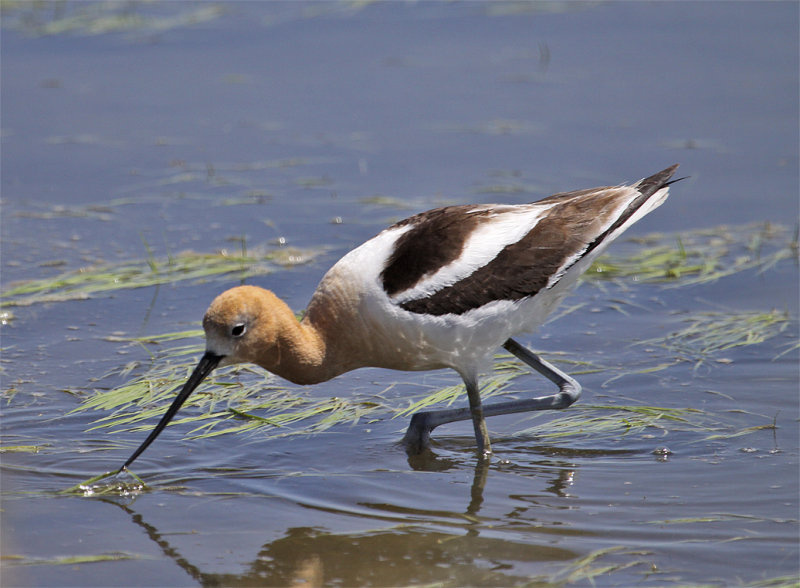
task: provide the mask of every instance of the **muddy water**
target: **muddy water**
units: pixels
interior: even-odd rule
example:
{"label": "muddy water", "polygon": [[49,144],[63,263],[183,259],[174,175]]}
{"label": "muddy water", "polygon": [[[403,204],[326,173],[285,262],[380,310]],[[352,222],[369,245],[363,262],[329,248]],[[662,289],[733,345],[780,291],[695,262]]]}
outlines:
{"label": "muddy water", "polygon": [[[679,161],[688,179],[677,185],[669,202],[631,231],[633,235],[769,221],[792,235],[798,216],[797,4],[480,4],[224,3],[37,4],[6,9],[2,41],[2,286],[92,265],[225,249],[294,246],[318,252],[313,261],[247,280],[277,291],[293,308],[302,309],[322,274],[339,256],[395,219],[439,204],[481,201],[526,202],[559,190],[630,181]],[[430,454],[410,459],[397,444],[408,420],[386,416],[337,425],[321,433],[276,437],[266,432],[189,440],[187,426],[171,426],[136,464],[152,491],[133,496],[108,498],[57,495],[69,485],[120,465],[144,434],[90,429],[107,412],[71,412],[92,395],[127,381],[111,371],[134,360],[146,365],[149,352],[125,339],[195,328],[210,298],[239,281],[233,276],[94,294],[87,299],[16,306],[2,330],[2,584],[7,585],[452,585],[591,584],[601,585],[742,584],[798,576],[798,474],[797,265],[786,259],[770,267],[739,272],[711,283],[671,288],[631,280],[584,284],[566,304],[581,306],[524,340],[533,347],[604,367],[578,375],[586,391],[576,414],[598,415],[582,405],[656,406],[679,410],[688,422],[548,436],[547,423],[563,415],[500,417],[489,422],[495,454],[488,464],[476,460],[469,424],[442,427]],[[680,352],[632,342],[665,337],[698,311],[725,315],[775,309],[790,316],[781,332],[757,342],[674,363]],[[362,370],[300,392],[312,399],[363,397],[397,407],[459,380],[449,373],[412,374]],[[510,386],[516,396],[547,388],[540,377],[524,374]],[[636,243],[620,243],[617,250],[634,253]]]}

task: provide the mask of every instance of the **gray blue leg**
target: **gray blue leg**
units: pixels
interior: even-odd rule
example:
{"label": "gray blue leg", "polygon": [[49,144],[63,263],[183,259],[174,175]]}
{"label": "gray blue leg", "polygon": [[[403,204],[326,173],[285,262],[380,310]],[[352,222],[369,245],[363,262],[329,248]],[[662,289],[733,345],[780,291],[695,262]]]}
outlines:
{"label": "gray blue leg", "polygon": [[483,407],[481,403],[477,381],[464,378],[470,404],[469,408],[437,410],[417,413],[413,415],[403,441],[408,451],[412,453],[419,452],[430,444],[430,432],[441,424],[472,419],[474,427],[478,451],[483,454],[492,452],[484,417],[540,410],[567,408],[578,399],[581,393],[581,388],[578,382],[512,339],[508,339],[502,346],[523,362],[547,378],[559,387],[559,392],[551,395],[492,404]]}

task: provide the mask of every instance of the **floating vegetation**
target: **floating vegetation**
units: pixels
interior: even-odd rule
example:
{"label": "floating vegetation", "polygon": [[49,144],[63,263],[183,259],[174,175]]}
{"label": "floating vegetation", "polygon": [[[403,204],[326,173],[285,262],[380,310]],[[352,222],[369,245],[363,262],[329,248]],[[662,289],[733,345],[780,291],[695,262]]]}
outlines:
{"label": "floating vegetation", "polygon": [[[240,365],[215,370],[207,380],[187,401],[181,414],[187,415],[172,422],[197,425],[187,433],[191,438],[202,438],[261,429],[273,436],[318,433],[338,424],[354,423],[374,413],[388,410],[380,398],[343,398],[310,399],[303,388],[286,388],[275,385],[271,374],[254,366]],[[161,415],[196,363],[196,356],[203,351],[201,345],[189,344],[161,350],[153,355],[151,362],[142,373],[123,385],[110,390],[98,392],[73,411],[101,410],[114,412],[94,422],[93,430],[111,428],[116,430],[135,431],[149,428],[142,421]],[[140,344],[172,341],[199,335],[203,331],[186,331],[131,340]],[[128,374],[142,366],[127,364],[115,375]],[[299,422],[305,422],[302,428],[291,427]]]}
{"label": "floating vegetation", "polygon": [[[338,424],[357,424],[362,418],[387,409],[384,404],[373,400],[355,399],[332,398],[311,402],[304,399],[295,398],[293,404],[285,408],[276,409],[271,399],[260,399],[245,404],[248,410],[229,409],[230,414],[245,423],[217,427],[218,421],[196,429],[191,433],[196,438],[206,438],[225,434],[247,432],[267,425],[273,428],[272,437],[294,434],[313,434],[323,432]],[[299,430],[285,429],[290,426],[307,420],[305,427]],[[266,416],[251,414],[257,410],[268,411]],[[291,410],[296,406],[298,410]]]}
{"label": "floating vegetation", "polygon": [[[59,492],[60,494],[87,496],[125,496],[142,492],[149,489],[143,480],[128,469],[108,472],[95,476]],[[132,478],[134,482],[127,482],[122,478],[127,475]],[[99,485],[98,482],[111,478],[111,480]]]}
{"label": "floating vegetation", "polygon": [[[608,581],[614,578],[611,574],[639,566],[641,577],[650,580],[654,578],[665,577],[665,572],[657,568],[653,561],[645,558],[654,556],[652,552],[644,550],[638,550],[623,546],[614,546],[596,550],[567,564],[560,570],[548,575],[531,576],[525,585],[530,587],[551,588],[561,588],[575,584],[584,585],[623,585],[639,583],[628,580],[622,584]],[[749,583],[737,583],[742,588],[798,588],[798,579],[793,576],[781,576]],[[678,580],[676,584],[673,577],[666,581],[662,581],[661,585],[679,585],[684,588],[709,588],[717,584],[704,583],[696,584]],[[736,518],[730,514],[712,520],[730,520]],[[750,539],[753,537],[736,537],[728,540]],[[623,558],[627,560],[612,564],[611,559],[618,560]],[[673,521],[653,521],[653,523],[664,524]],[[675,522],[696,522],[691,520]],[[728,515],[732,519],[725,519]]]}
{"label": "floating vegetation", "polygon": [[239,254],[225,252],[213,253],[186,252],[160,259],[151,256],[147,259],[100,265],[67,271],[50,278],[31,280],[13,285],[0,294],[0,306],[22,306],[46,302],[59,302],[84,299],[118,290],[153,286],[181,281],[198,282],[233,274],[240,279],[271,273],[277,265],[288,267],[308,262],[316,256],[318,252],[285,247],[258,254],[245,251]]}
{"label": "floating vegetation", "polygon": [[789,353],[800,350],[800,339],[783,346],[786,348],[772,359],[776,360]]}
{"label": "floating vegetation", "polygon": [[762,343],[784,332],[791,322],[788,312],[774,310],[767,312],[754,311],[724,312],[701,312],[688,314],[680,321],[686,326],[661,338],[644,340],[637,345],[658,346],[663,347],[679,361],[687,361],[694,362],[696,367],[726,351],[734,348]]}
{"label": "floating vegetation", "polygon": [[788,523],[797,523],[798,519],[787,519],[767,517],[763,517],[751,515],[728,513],[715,513],[710,515],[700,517],[680,518],[648,521],[648,524],[656,524],[660,525],[677,524],[706,523],[711,523],[735,520],[745,520],[757,522]]}
{"label": "floating vegetation", "polygon": [[748,588],[798,588],[800,585],[800,581],[797,576],[788,575],[786,576],[774,577],[748,584]]}
{"label": "floating vegetation", "polygon": [[[154,6],[148,2],[116,2],[112,1],[100,2],[32,2],[28,0],[3,0],[1,4],[4,20],[9,20],[8,25],[36,35],[49,35],[68,34],[89,36],[114,33],[136,33],[145,34],[162,33],[173,29],[195,25],[213,20],[220,17],[224,11],[222,6],[213,4],[202,5],[170,14],[158,14],[162,7]],[[145,13],[145,9],[150,9],[150,13]],[[180,6],[179,2],[173,6]]]}
{"label": "floating vegetation", "polygon": [[729,439],[746,435],[759,431],[766,430],[771,430],[775,431],[778,427],[776,423],[777,419],[776,417],[771,424],[761,425],[746,427],[737,431],[725,432],[711,435],[705,438],[706,440]]}
{"label": "floating vegetation", "polygon": [[[691,312],[678,317],[678,321],[682,326],[662,337],[648,339],[632,344],[638,347],[645,346],[650,351],[660,350],[666,353],[650,354],[642,361],[629,363],[627,368],[619,370],[616,374],[604,382],[603,387],[624,376],[659,372],[684,362],[694,363],[694,369],[715,364],[729,364],[734,361],[727,357],[721,357],[721,353],[734,349],[763,343],[783,333],[797,319],[782,311],[716,311]],[[794,345],[772,358],[776,359],[800,347],[800,345]]]}
{"label": "floating vegetation", "polygon": [[294,183],[298,186],[309,189],[329,186],[334,183],[332,178],[325,176],[308,176],[306,177],[301,177],[295,178]]}
{"label": "floating vegetation", "polygon": [[45,444],[41,445],[0,445],[0,454],[5,453],[37,453],[45,447],[49,446],[49,444]]}
{"label": "floating vegetation", "polygon": [[543,191],[543,187],[525,180],[520,172],[516,170],[492,170],[489,174],[490,178],[489,183],[476,186],[473,191],[479,194],[512,195],[527,193],[534,194],[539,194]]}
{"label": "floating vegetation", "polygon": [[[558,573],[550,577],[534,577],[529,580],[536,582],[528,585],[536,586],[540,582],[547,586],[564,586],[580,582],[594,585],[595,579],[639,565],[643,565],[651,572],[652,564],[646,560],[638,559],[642,556],[651,555],[648,551],[631,550],[623,546],[615,546],[594,551],[571,563]],[[628,557],[636,557],[636,559],[623,563],[602,563],[598,561],[612,554]]]}
{"label": "floating vegetation", "polygon": [[[665,433],[672,431],[687,430],[708,432],[722,429],[722,424],[703,411],[691,408],[669,408],[653,406],[617,405],[594,405],[586,404],[572,406],[564,415],[517,432],[513,436],[534,436],[551,440],[564,437],[596,438],[641,433],[655,429]],[[538,412],[533,418],[542,415]]]}
{"label": "floating vegetation", "polygon": [[43,565],[67,565],[72,566],[80,564],[125,560],[138,559],[143,559],[141,555],[128,554],[120,552],[92,555],[81,555],[60,557],[47,559],[43,558],[30,558],[23,556],[2,556],[6,565],[18,566]]}
{"label": "floating vegetation", "polygon": [[754,223],[741,226],[723,226],[673,234],[656,233],[633,241],[645,247],[626,258],[615,254],[601,256],[583,276],[583,280],[625,278],[653,282],[672,282],[673,287],[707,283],[747,270],[765,271],[786,260],[798,260],[797,231],[792,232],[787,227],[770,223]]}
{"label": "floating vegetation", "polygon": [[115,139],[111,139],[88,133],[81,133],[73,135],[59,135],[49,136],[45,138],[45,143],[51,145],[91,145],[105,147],[119,147],[124,146],[122,142]]}

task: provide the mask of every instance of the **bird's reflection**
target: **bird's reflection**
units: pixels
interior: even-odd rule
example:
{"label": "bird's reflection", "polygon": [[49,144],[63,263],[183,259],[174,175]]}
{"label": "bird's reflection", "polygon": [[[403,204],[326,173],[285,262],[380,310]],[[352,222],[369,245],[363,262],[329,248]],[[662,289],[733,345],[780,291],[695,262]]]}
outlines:
{"label": "bird's reflection", "polygon": [[[487,570],[485,563],[488,559],[499,562],[538,561],[558,562],[574,559],[578,555],[569,549],[552,546],[552,536],[540,542],[525,543],[482,534],[485,524],[480,515],[485,499],[485,489],[492,472],[498,475],[505,467],[512,470],[524,467],[489,457],[477,460],[466,447],[464,458],[439,456],[431,450],[409,458],[409,463],[414,470],[441,472],[463,468],[465,463],[475,464],[469,494],[454,495],[454,500],[462,500],[463,509],[450,511],[436,511],[390,504],[359,504],[375,512],[375,520],[386,522],[388,512],[395,524],[374,530],[352,533],[340,533],[313,526],[287,528],[282,537],[264,544],[242,574],[224,574],[204,572],[202,563],[194,563],[168,540],[169,535],[159,532],[156,521],[146,521],[129,500],[101,498],[120,507],[161,551],[195,581],[204,586],[236,585],[241,586],[271,585],[315,587],[335,583],[346,585],[396,585],[437,583],[444,579],[459,584],[489,583],[495,585],[517,584],[525,579],[512,575],[513,565],[499,565]],[[548,478],[545,493],[564,497],[574,478],[573,465],[563,460],[557,468],[548,456],[546,466],[527,465]],[[507,517],[519,520],[519,509],[515,508]],[[304,503],[305,508],[317,508]]]}

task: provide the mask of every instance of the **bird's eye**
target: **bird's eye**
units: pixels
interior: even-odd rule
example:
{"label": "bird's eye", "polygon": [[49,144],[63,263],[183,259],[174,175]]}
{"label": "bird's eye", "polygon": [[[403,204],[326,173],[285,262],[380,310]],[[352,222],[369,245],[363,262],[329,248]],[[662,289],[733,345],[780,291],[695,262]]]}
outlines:
{"label": "bird's eye", "polygon": [[244,323],[240,323],[233,326],[231,330],[231,335],[234,337],[241,337],[246,331],[246,326]]}

